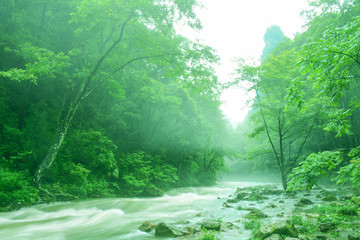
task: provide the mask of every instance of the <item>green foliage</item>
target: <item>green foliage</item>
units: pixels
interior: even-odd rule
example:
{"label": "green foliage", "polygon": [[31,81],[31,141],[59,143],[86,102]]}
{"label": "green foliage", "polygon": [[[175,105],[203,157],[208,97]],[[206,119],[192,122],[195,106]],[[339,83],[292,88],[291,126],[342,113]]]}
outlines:
{"label": "green foliage", "polygon": [[178,177],[175,168],[168,164],[164,164],[160,157],[158,156],[153,157],[143,152],[139,152],[135,153],[129,154],[123,158],[119,159],[119,164],[122,174],[121,178],[123,182],[125,188],[128,192],[128,194],[132,193],[136,195],[145,196],[154,196],[161,194],[163,189],[168,189],[172,186],[178,181]]}
{"label": "green foliage", "polygon": [[[158,196],[171,187],[215,184],[219,171],[224,170],[225,141],[227,133],[227,127],[219,107],[221,103],[219,99],[221,85],[217,80],[214,68],[219,59],[211,48],[177,35],[174,27],[180,20],[195,29],[200,29],[201,25],[195,13],[197,2],[184,0],[156,1],[97,0],[31,1],[20,0],[16,1],[2,1],[0,9],[0,137],[0,167],[6,169],[20,179],[35,175],[37,180],[40,163],[47,163],[46,170],[41,177],[42,188],[54,193],[55,198],[61,196],[58,200],[110,196]],[[43,161],[50,149],[55,152],[53,161]]]}
{"label": "green foliage", "polygon": [[259,229],[261,225],[261,222],[259,220],[254,219],[250,220],[244,221],[244,225],[245,229],[250,230],[251,230],[253,237],[256,234]]}
{"label": "green foliage", "polygon": [[310,189],[317,184],[319,177],[329,176],[329,172],[337,167],[343,160],[343,156],[341,152],[337,151],[332,152],[328,151],[323,152],[315,153],[309,155],[305,161],[301,162],[299,167],[294,168],[291,175],[291,179],[289,183],[289,190]]}
{"label": "green foliage", "polygon": [[337,176],[333,179],[335,180],[337,184],[349,185],[355,188],[359,188],[360,186],[360,158],[359,160],[360,147],[358,147],[353,149],[349,152],[348,156],[350,159],[350,163],[348,163],[344,166],[339,169]]}
{"label": "green foliage", "polygon": [[39,199],[39,195],[38,191],[31,183],[31,178],[28,172],[15,172],[0,168],[0,208],[6,209],[7,207],[11,206],[11,208],[17,208],[32,205],[37,203]]}
{"label": "green foliage", "polygon": [[343,220],[348,220],[355,219],[358,215],[358,208],[354,205],[345,205],[341,206],[333,204],[324,204],[326,205],[314,206],[314,208],[310,211],[318,213],[320,215],[318,219],[317,218],[317,222],[320,222],[333,223],[337,225],[341,225]]}
{"label": "green foliage", "polygon": [[306,216],[300,215],[295,215],[291,217],[290,221],[296,226],[301,226],[303,227],[299,229],[300,233],[314,233],[318,231],[316,223],[316,220],[312,218],[307,218]]}
{"label": "green foliage", "polygon": [[218,233],[218,232],[210,230],[209,231],[204,228],[202,230],[202,234],[201,238],[197,239],[200,240],[220,240],[221,238],[221,234]]}

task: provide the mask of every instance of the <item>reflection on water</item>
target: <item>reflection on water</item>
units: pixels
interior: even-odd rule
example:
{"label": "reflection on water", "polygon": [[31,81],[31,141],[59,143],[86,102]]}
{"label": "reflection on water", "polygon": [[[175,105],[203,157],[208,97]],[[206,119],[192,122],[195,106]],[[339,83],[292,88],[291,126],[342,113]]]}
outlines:
{"label": "reflection on water", "polygon": [[[161,221],[180,224],[185,221],[189,224],[197,224],[204,220],[217,219],[224,221],[238,221],[241,217],[240,212],[233,209],[228,209],[221,207],[224,200],[228,195],[233,194],[237,187],[259,185],[255,183],[233,182],[224,182],[212,187],[181,188],[170,191],[162,197],[154,198],[122,198],[104,199],[41,205],[8,213],[0,213],[0,239],[28,240],[37,239],[65,240],[74,239],[107,239],[111,240],[120,239],[155,239],[154,234],[141,232],[137,229],[141,223],[147,220],[157,223]],[[241,236],[249,234],[245,231],[239,230],[226,232],[226,239],[237,239]]]}

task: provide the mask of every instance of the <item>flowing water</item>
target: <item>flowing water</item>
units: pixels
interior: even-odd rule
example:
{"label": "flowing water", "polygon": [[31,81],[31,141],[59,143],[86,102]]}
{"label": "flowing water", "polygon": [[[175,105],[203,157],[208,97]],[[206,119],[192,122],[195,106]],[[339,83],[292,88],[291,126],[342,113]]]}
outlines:
{"label": "flowing water", "polygon": [[[47,240],[80,240],[87,239],[91,240],[100,239],[105,240],[132,239],[156,239],[153,231],[149,233],[142,232],[137,229],[144,221],[173,223],[177,226],[197,226],[204,221],[215,220],[234,223],[235,227],[231,230],[222,233],[223,239],[249,239],[250,231],[245,230],[241,221],[244,214],[233,208],[225,208],[221,205],[229,195],[234,193],[237,187],[242,187],[258,185],[254,183],[236,182],[224,182],[212,187],[180,188],[167,192],[163,197],[151,198],[113,198],[82,201],[54,203],[46,205],[40,205],[6,213],[0,213],[0,239],[21,240]],[[192,238],[197,240],[198,236]]]}

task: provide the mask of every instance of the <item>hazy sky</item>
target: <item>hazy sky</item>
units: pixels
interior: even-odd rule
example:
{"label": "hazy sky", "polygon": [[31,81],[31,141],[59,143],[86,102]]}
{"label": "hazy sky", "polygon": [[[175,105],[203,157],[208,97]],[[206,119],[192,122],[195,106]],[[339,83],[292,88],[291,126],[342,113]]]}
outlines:
{"label": "hazy sky", "polygon": [[[292,38],[296,32],[301,32],[304,21],[300,16],[300,11],[308,7],[307,0],[201,0],[205,8],[196,11],[203,25],[203,29],[198,33],[182,29],[180,33],[191,39],[199,39],[204,43],[216,49],[218,54],[221,58],[221,66],[216,70],[221,82],[225,82],[231,80],[230,74],[234,72],[235,66],[231,60],[237,58],[251,59],[255,60],[259,59],[264,45],[263,36],[267,28],[272,25],[276,25],[280,26],[286,36]],[[234,124],[243,120],[248,110],[246,106],[246,102],[248,98],[243,90],[239,89],[230,89],[223,93],[221,98],[223,102],[222,109],[227,118]]]}

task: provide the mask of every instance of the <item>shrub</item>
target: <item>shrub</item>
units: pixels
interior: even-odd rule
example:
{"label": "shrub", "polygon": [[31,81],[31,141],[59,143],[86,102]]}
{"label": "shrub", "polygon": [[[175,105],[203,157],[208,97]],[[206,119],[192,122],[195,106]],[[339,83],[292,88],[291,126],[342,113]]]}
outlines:
{"label": "shrub", "polygon": [[4,169],[0,169],[0,208],[6,208],[11,209],[26,206],[32,205],[37,203],[39,199],[39,195],[38,191],[31,183],[31,178],[28,172],[20,171],[22,172],[14,172]]}

